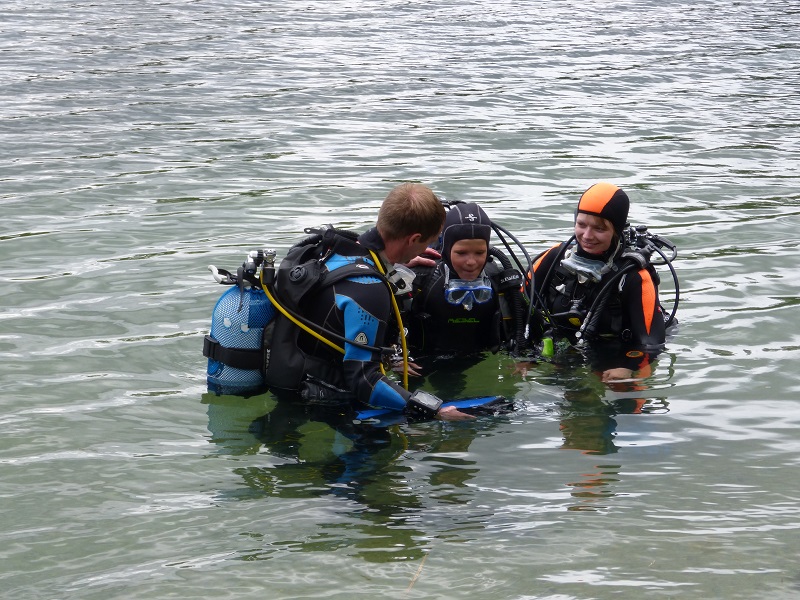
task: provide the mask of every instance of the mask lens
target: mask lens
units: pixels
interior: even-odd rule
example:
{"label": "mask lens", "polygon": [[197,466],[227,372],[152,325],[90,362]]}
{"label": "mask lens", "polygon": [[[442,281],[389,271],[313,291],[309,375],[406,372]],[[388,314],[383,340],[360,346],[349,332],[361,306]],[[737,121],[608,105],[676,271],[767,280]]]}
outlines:
{"label": "mask lens", "polygon": [[484,303],[490,301],[493,296],[493,291],[489,282],[485,277],[470,281],[457,279],[453,279],[449,281],[445,290],[445,297],[447,301],[452,304],[462,304],[469,298],[471,302]]}
{"label": "mask lens", "polygon": [[462,289],[447,289],[445,293],[445,297],[447,301],[452,304],[459,304],[463,302],[470,290]]}
{"label": "mask lens", "polygon": [[485,303],[491,300],[493,294],[491,287],[481,287],[471,291],[477,303]]}

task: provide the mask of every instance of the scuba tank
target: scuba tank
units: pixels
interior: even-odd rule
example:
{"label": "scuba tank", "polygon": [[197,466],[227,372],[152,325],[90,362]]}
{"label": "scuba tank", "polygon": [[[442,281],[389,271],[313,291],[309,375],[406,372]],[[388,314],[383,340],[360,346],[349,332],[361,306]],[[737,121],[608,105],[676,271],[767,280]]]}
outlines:
{"label": "scuba tank", "polygon": [[[294,245],[275,269],[275,250],[252,250],[235,275],[210,264],[209,269],[218,283],[233,286],[221,295],[214,309],[210,334],[205,336],[203,354],[208,357],[207,378],[209,390],[217,393],[238,394],[262,391],[268,387],[301,391],[302,383],[316,372],[309,367],[316,357],[308,357],[298,349],[297,336],[301,329],[344,355],[344,343],[372,352],[389,353],[394,349],[373,347],[356,340],[351,340],[311,322],[298,312],[303,298],[343,279],[368,275],[386,281],[385,277],[359,255],[352,263],[328,270],[326,261],[336,249],[354,243],[358,234],[328,227],[306,230],[310,236]],[[330,370],[330,361],[325,361],[323,368]],[[269,361],[274,349],[276,360]]]}
{"label": "scuba tank", "polygon": [[264,340],[270,330],[268,326],[274,319],[277,311],[262,289],[250,284],[244,276],[260,251],[252,251],[236,276],[212,266],[208,266],[217,282],[233,286],[223,292],[214,307],[209,335],[205,336],[203,354],[208,357],[207,380],[209,390],[218,394],[234,394],[253,391],[264,387],[265,362],[269,357],[264,351]]}

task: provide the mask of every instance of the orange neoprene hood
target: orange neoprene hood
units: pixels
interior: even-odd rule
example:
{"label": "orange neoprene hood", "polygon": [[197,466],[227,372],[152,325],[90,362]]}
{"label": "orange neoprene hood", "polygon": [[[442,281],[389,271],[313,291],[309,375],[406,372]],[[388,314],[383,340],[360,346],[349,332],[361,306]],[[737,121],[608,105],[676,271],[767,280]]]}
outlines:
{"label": "orange neoprene hood", "polygon": [[576,215],[581,212],[597,216],[606,219],[611,222],[617,234],[621,234],[627,222],[630,203],[627,194],[617,186],[606,182],[601,182],[593,185],[585,191],[581,197],[576,211]]}

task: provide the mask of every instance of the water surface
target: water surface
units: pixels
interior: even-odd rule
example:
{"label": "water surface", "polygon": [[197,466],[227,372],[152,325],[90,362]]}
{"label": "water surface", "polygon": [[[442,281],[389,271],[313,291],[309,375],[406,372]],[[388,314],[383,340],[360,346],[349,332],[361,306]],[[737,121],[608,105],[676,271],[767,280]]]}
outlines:
{"label": "water surface", "polygon": [[[346,1],[101,3],[69,1],[5,4],[0,39],[0,178],[2,279],[0,469],[3,485],[0,586],[14,598],[346,598],[366,594],[395,598],[794,598],[800,592],[797,365],[800,343],[796,319],[798,265],[798,6],[787,0],[756,3],[651,1],[576,3]],[[206,394],[202,342],[219,289],[205,266],[236,267],[249,249],[271,245],[283,253],[308,227],[328,222],[359,231],[371,226],[383,196],[399,181],[421,180],[449,199],[476,200],[534,254],[567,237],[580,191],[602,178],[626,188],[633,201],[630,219],[679,244],[680,326],[651,378],[639,385],[604,386],[587,367],[540,364],[521,377],[506,356],[489,356],[457,382],[464,394],[502,393],[515,399],[516,412],[466,424],[420,423],[357,444],[330,426],[327,416],[292,410],[266,394],[246,399]]]}

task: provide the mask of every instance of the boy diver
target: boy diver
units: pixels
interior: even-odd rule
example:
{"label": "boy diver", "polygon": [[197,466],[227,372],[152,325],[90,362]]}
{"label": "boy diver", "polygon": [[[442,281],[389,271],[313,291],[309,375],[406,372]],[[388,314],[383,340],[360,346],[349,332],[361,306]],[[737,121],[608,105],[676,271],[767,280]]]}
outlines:
{"label": "boy diver", "polygon": [[416,275],[413,285],[411,306],[405,319],[409,346],[415,354],[432,357],[473,355],[486,350],[513,349],[521,338],[525,319],[522,309],[521,278],[519,271],[511,269],[508,259],[498,250],[491,246],[492,223],[483,209],[475,203],[459,203],[450,207],[447,213],[441,239],[441,257],[430,267],[412,267]]}

